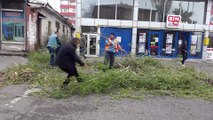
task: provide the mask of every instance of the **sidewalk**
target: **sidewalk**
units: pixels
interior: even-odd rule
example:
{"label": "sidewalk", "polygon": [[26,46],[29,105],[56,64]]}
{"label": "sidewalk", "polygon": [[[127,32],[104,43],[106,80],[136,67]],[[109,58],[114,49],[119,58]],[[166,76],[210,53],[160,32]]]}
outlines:
{"label": "sidewalk", "polygon": [[1,71],[9,67],[14,66],[19,64],[23,64],[27,63],[27,59],[23,57],[15,56],[0,56],[0,71]]}

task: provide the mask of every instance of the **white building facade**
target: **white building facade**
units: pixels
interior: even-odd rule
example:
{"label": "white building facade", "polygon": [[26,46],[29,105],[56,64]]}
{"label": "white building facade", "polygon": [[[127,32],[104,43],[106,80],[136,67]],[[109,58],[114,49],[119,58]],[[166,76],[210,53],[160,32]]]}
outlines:
{"label": "white building facade", "polygon": [[194,59],[206,59],[206,52],[208,45],[208,38],[211,37],[211,32],[213,32],[213,26],[210,20],[213,14],[212,9],[213,0],[89,0],[77,0],[76,27],[76,32],[83,33],[87,36],[87,55],[96,56],[103,55],[105,43],[104,42],[104,38],[108,36],[110,33],[114,33],[123,48],[129,53],[140,56],[145,55],[160,57],[170,58],[174,58],[178,57],[181,53],[181,47],[180,47],[183,42],[186,42],[189,55],[187,57]]}

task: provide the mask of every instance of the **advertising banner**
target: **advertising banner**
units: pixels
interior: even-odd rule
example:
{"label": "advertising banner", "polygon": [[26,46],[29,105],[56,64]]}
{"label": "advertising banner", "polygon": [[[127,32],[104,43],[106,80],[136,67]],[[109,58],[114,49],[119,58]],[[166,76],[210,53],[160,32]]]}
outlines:
{"label": "advertising banner", "polygon": [[207,48],[207,52],[206,59],[209,60],[213,60],[213,48]]}
{"label": "advertising banner", "polygon": [[2,35],[3,33],[2,40],[5,41],[12,41],[23,42],[24,40],[24,13],[22,12],[16,12],[6,11],[2,11]]}
{"label": "advertising banner", "polygon": [[146,33],[140,33],[139,36],[139,46],[138,53],[145,53],[146,49],[145,51],[146,37]]}
{"label": "advertising banner", "polygon": [[173,38],[173,34],[167,34],[166,43],[166,49],[165,53],[168,54],[172,54],[172,50]]}

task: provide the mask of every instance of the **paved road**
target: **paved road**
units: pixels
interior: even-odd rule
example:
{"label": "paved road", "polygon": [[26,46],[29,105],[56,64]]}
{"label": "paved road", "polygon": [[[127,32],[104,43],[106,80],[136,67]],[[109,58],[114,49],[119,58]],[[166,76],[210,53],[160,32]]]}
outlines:
{"label": "paved road", "polygon": [[75,96],[68,99],[58,100],[46,98],[30,97],[25,96],[27,88],[26,85],[20,85],[18,86],[9,86],[0,90],[0,120],[213,120],[213,103],[205,101],[199,100],[193,100],[181,99],[170,97],[161,97],[147,98],[144,100],[135,100],[129,99],[115,100],[110,98],[109,96],[95,95],[84,97]]}
{"label": "paved road", "polygon": [[0,56],[0,71],[3,70],[8,67],[13,66],[20,64],[23,64],[27,62],[27,59],[23,58],[24,57],[12,56]]}
{"label": "paved road", "polygon": [[[48,98],[44,98],[29,96],[29,93],[36,90],[28,90],[27,85],[13,85],[0,89],[0,120],[213,120],[213,102],[206,101],[194,99],[193,100],[177,98],[163,96],[159,97],[147,98],[143,100],[139,100],[125,99],[119,100],[111,99],[109,96],[95,95],[84,97],[75,96],[68,99],[58,100]],[[0,70],[4,69],[8,66],[14,65],[14,63],[26,63],[27,60],[22,58],[16,57],[4,57],[0,56]],[[205,69],[208,71],[212,69],[211,65],[202,63],[206,66],[202,68],[203,65],[189,62],[188,64],[194,66],[200,70]]]}

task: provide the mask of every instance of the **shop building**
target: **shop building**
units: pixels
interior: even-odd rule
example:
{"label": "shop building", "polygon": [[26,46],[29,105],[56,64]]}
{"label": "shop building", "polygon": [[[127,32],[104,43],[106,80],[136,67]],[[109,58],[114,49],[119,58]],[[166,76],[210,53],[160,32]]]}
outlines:
{"label": "shop building", "polygon": [[14,52],[21,52],[34,51],[38,49],[39,48],[46,47],[48,36],[52,34],[53,32],[58,31],[59,31],[60,36],[58,37],[62,40],[69,40],[71,36],[71,29],[72,25],[69,23],[67,19],[66,19],[56,11],[48,4],[27,1],[25,0],[0,0],[0,15],[1,13],[0,20],[0,53],[7,54],[7,52],[11,53],[11,51]]}
{"label": "shop building", "polygon": [[[107,0],[77,0],[77,11],[76,28],[77,32],[81,32],[85,34],[87,38],[87,55],[96,56],[102,55],[105,45],[103,36],[107,37],[110,33],[114,33],[119,41],[122,47],[129,53],[140,56],[146,55],[151,56],[170,58],[177,58],[180,54],[180,47],[183,42],[187,42],[187,50],[189,54],[189,58],[196,59],[205,59],[207,54],[206,51],[207,51],[208,43],[206,42],[213,31],[213,27],[211,24],[211,16],[213,15],[212,8],[212,0]],[[211,38],[209,43],[212,43]]]}

